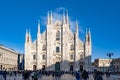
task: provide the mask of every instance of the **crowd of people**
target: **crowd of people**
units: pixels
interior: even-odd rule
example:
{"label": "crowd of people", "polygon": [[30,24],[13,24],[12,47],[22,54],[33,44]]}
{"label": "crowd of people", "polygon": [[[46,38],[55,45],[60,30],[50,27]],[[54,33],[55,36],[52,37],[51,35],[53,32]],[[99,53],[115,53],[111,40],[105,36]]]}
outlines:
{"label": "crowd of people", "polygon": [[[3,75],[4,79],[5,80],[6,80],[6,75],[11,75],[12,77],[12,75],[16,76],[16,74],[21,74],[23,78],[23,80],[30,80],[30,76],[32,80],[38,80],[39,77],[39,79],[43,76],[51,76],[55,78],[59,78],[60,79],[62,75],[67,74],[69,74],[75,77],[76,79],[77,80],[89,80],[89,72],[85,71],[87,70],[77,71],[49,71],[43,70],[29,71],[25,70],[27,71],[14,71],[10,72],[4,71],[0,71],[0,75]],[[103,76],[102,78],[103,74],[103,73],[99,71],[95,70],[93,73],[93,76],[94,80],[103,80]],[[110,72],[106,72],[106,77],[110,77]]]}
{"label": "crowd of people", "polygon": [[[110,76],[110,71],[108,69],[108,71],[104,73],[96,70],[94,70],[93,74],[92,72],[94,80],[103,80],[103,75],[106,74],[106,78],[109,78]],[[81,71],[76,72],[76,76],[75,74],[76,80],[89,80],[89,72],[88,72],[85,70]]]}

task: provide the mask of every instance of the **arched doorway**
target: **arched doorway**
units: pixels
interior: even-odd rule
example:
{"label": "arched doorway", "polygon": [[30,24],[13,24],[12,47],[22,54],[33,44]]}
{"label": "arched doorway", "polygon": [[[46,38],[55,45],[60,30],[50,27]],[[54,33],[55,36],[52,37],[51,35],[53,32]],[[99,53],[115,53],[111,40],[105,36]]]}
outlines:
{"label": "arched doorway", "polygon": [[83,71],[83,65],[80,65],[80,71]]}
{"label": "arched doorway", "polygon": [[42,70],[45,70],[45,65],[42,65]]}
{"label": "arched doorway", "polygon": [[73,65],[70,65],[70,71],[73,71]]}
{"label": "arched doorway", "polygon": [[33,65],[33,70],[36,70],[36,65]]}
{"label": "arched doorway", "polygon": [[55,70],[59,71],[60,69],[60,62],[56,62],[55,65]]}

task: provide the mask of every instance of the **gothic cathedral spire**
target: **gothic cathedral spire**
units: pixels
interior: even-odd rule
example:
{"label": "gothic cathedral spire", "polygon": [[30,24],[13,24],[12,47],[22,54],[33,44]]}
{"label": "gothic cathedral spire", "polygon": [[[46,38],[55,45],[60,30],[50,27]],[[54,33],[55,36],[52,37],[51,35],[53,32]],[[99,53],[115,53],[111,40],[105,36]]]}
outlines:
{"label": "gothic cathedral spire", "polygon": [[38,31],[37,36],[40,37],[40,21],[38,19]]}
{"label": "gothic cathedral spire", "polygon": [[30,28],[29,31],[29,42],[32,42],[30,31]]}
{"label": "gothic cathedral spire", "polygon": [[78,35],[78,21],[76,19],[76,32]]}
{"label": "gothic cathedral spire", "polygon": [[85,57],[86,59],[85,64],[88,66],[92,65],[91,64],[91,56],[92,48],[91,37],[90,28],[88,31],[86,28],[86,33],[85,46]]}
{"label": "gothic cathedral spire", "polygon": [[87,30],[86,28],[86,37],[85,41],[87,44],[91,44],[91,37],[90,28]]}
{"label": "gothic cathedral spire", "polygon": [[29,40],[29,36],[27,28],[26,31],[26,39],[25,37],[27,43]]}
{"label": "gothic cathedral spire", "polygon": [[68,10],[66,10],[66,24],[69,24],[68,12]]}
{"label": "gothic cathedral spire", "polygon": [[30,29],[29,32],[26,28],[26,43],[29,42],[31,42],[31,38]]}
{"label": "gothic cathedral spire", "polygon": [[65,18],[65,14],[63,10],[63,14],[62,21],[64,25],[66,23]]}
{"label": "gothic cathedral spire", "polygon": [[50,24],[52,24],[52,11],[50,11]]}
{"label": "gothic cathedral spire", "polygon": [[47,24],[49,24],[47,25],[52,24],[52,11],[49,12],[48,10],[48,16],[47,21],[48,19]]}
{"label": "gothic cathedral spire", "polygon": [[47,20],[47,24],[50,24],[50,17],[49,12],[48,10]]}

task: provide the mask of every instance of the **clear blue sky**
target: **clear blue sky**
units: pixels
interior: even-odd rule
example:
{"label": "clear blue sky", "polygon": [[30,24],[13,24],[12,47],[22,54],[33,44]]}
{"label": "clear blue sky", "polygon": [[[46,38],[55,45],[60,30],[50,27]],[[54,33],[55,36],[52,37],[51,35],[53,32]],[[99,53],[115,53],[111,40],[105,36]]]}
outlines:
{"label": "clear blue sky", "polygon": [[83,41],[84,40],[85,34],[85,28],[90,26],[92,38],[92,60],[99,57],[100,58],[107,58],[106,53],[108,52],[112,52],[114,53],[113,57],[116,58],[120,57],[120,0],[0,0],[0,44],[2,44],[10,48],[12,48],[22,53],[24,53],[24,48],[25,36],[26,28],[30,28],[33,41],[35,38],[36,40],[37,28],[37,23],[39,19],[41,23],[41,31],[42,33],[45,28],[44,24],[42,22],[42,18],[47,15],[48,10],[52,10],[54,11],[58,8],[63,7],[67,9],[68,9],[70,17],[72,17],[73,20],[77,19],[79,22],[80,28],[84,31],[79,33],[79,34]]}

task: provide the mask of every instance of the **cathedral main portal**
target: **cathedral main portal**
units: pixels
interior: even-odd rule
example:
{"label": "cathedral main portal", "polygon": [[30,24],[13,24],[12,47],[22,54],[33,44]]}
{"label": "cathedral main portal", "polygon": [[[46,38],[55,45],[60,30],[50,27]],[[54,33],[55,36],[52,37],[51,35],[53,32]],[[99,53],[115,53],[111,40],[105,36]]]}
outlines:
{"label": "cathedral main portal", "polygon": [[60,62],[56,62],[55,65],[55,70],[58,71],[60,70]]}

